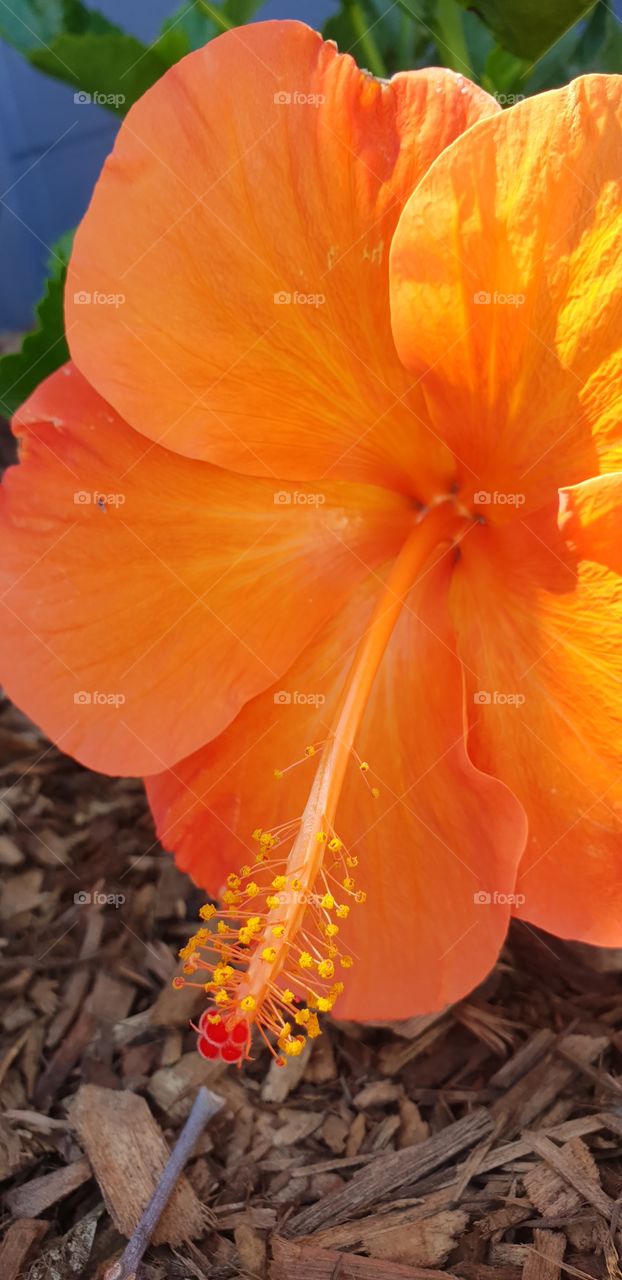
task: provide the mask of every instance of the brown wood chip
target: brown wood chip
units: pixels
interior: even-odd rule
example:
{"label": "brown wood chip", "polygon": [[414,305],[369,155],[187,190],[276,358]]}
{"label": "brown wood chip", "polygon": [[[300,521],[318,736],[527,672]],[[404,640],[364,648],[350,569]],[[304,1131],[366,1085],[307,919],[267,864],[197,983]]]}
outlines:
{"label": "brown wood chip", "polygon": [[269,1274],[271,1280],[292,1280],[292,1276],[299,1275],[306,1280],[460,1280],[454,1272],[415,1266],[405,1265],[387,1260],[348,1255],[332,1250],[318,1248],[310,1244],[296,1242],[276,1235],[272,1240],[273,1259]]}
{"label": "brown wood chip", "polygon": [[[156,1186],[170,1153],[161,1131],[144,1099],[127,1091],[115,1091],[89,1085],[81,1087],[71,1108],[71,1117],[91,1164],[109,1212],[119,1232],[127,1237],[131,1235]],[[179,1245],[185,1241],[203,1235],[206,1223],[205,1212],[186,1178],[181,1177],[154,1233],[154,1242]]]}
{"label": "brown wood chip", "polygon": [[0,1277],[4,1280],[17,1280],[29,1255],[36,1244],[40,1242],[48,1230],[48,1223],[25,1218],[14,1221],[9,1227],[0,1246]]}
{"label": "brown wood chip", "polygon": [[16,1216],[28,1218],[35,1218],[89,1180],[93,1176],[87,1159],[83,1158],[21,1185],[12,1191],[7,1192],[4,1198],[6,1203]]}
{"label": "brown wood chip", "polygon": [[536,1229],[534,1233],[534,1243],[527,1256],[522,1271],[522,1280],[559,1280],[561,1273],[561,1264],[564,1257],[566,1242],[564,1235],[544,1230]]}
{"label": "brown wood chip", "polygon": [[570,1144],[561,1150],[546,1136],[539,1134],[531,1134],[529,1138],[532,1147],[542,1158],[553,1169],[578,1192],[583,1199],[594,1206],[607,1220],[611,1219],[616,1204],[602,1189],[598,1180],[595,1167],[590,1159],[594,1172],[590,1169],[586,1172],[585,1161]]}
{"label": "brown wood chip", "polygon": [[380,1158],[359,1172],[345,1188],[303,1211],[288,1223],[288,1234],[306,1234],[330,1222],[340,1220],[370,1206],[400,1187],[415,1182],[484,1138],[492,1128],[490,1117],[485,1111],[479,1110],[448,1126],[433,1136],[414,1146]]}

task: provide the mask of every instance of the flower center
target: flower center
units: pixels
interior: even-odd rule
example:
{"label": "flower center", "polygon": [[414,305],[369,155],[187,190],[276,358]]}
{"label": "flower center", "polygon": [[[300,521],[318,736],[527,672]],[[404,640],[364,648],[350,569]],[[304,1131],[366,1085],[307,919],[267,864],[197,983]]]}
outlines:
{"label": "flower center", "polygon": [[[328,1011],[344,986],[333,981],[337,968],[349,969],[353,960],[339,949],[339,920],[346,918],[351,907],[342,898],[349,897],[355,906],[366,899],[350,875],[358,860],[348,853],[334,826],[348,762],[355,753],[354,742],[378,671],[405,600],[420,575],[447,552],[474,519],[451,494],[439,498],[422,510],[393,567],[355,654],[328,736],[322,747],[316,772],[302,817],[274,832],[256,832],[258,867],[252,877],[250,865],[229,879],[222,912],[208,904],[201,913],[205,920],[217,918],[216,934],[202,928],[182,952],[185,973],[212,972],[211,981],[201,983],[215,1002],[199,1022],[199,1047],[204,1056],[236,1061],[248,1054],[253,1024],[274,1052],[269,1036],[275,1037],[280,1052],[290,1057],[302,1051],[306,1036],[320,1034],[316,1011]],[[359,760],[359,769],[365,777],[370,766]],[[307,747],[306,756],[316,755],[316,747]],[[208,958],[209,950],[216,951],[215,963]],[[182,977],[174,985],[187,985]]]}

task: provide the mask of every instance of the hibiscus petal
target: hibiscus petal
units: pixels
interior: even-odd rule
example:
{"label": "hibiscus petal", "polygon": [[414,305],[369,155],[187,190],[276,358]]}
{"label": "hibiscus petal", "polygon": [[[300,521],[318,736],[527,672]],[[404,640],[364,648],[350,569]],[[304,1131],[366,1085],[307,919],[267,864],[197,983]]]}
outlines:
{"label": "hibiscus petal", "polygon": [[[527,833],[522,808],[504,785],[473,766],[464,745],[461,670],[453,649],[446,607],[448,564],[428,573],[411,594],[401,614],[371,696],[355,747],[371,768],[364,776],[353,760],[335,822],[340,837],[361,862],[353,877],[368,896],[341,925],[340,940],[356,959],[337,1005],[337,1015],[360,1019],[399,1018],[437,1008],[470,990],[493,966],[506,931],[515,874]],[[254,825],[270,830],[302,813],[313,775],[313,759],[304,758],[304,748],[325,738],[353,650],[369,617],[378,583],[367,583],[293,666],[281,691],[271,690],[251,701],[222,737],[165,774],[145,780],[162,842],[175,851],[180,866],[215,894],[229,872],[249,860],[249,837]],[[301,758],[305,761],[277,782],[272,773]],[[375,799],[365,777],[381,790]]]}
{"label": "hibiscus petal", "polygon": [[620,466],[620,418],[622,411],[622,350],[619,337],[622,308],[620,173],[622,169],[622,76],[588,76],[560,90],[532,98],[476,126],[440,157],[411,197],[401,217],[391,249],[392,318],[397,348],[407,367],[420,378],[434,426],[458,456],[463,493],[471,498],[481,490],[493,522],[504,518],[514,501],[535,509],[551,499],[551,490]]}
{"label": "hibiscus petal", "polygon": [[[441,150],[474,121],[499,109],[493,99],[463,78],[441,68],[401,74],[387,84],[376,81],[309,28],[296,22],[267,22],[228,32],[180,62],[129,112],[76,239],[67,292],[67,319],[72,356],[85,375],[137,430],[177,451],[251,474],[312,478],[328,473],[415,488],[421,497],[452,469],[445,451],[419,420],[423,401],[395,353],[389,318],[388,251],[398,216],[414,185]],[[104,301],[121,295],[120,306]]]}
{"label": "hibiscus petal", "polygon": [[582,559],[595,560],[622,576],[622,471],[594,478],[582,484],[561,491],[559,524],[564,537]]}
{"label": "hibiscus petal", "polygon": [[[622,674],[622,581],[607,565],[612,558],[603,545],[603,521],[597,518],[573,530],[573,544],[580,542],[582,559],[558,530],[556,503],[549,508],[512,526],[481,528],[464,540],[462,562],[455,579],[452,605],[459,636],[459,649],[469,672],[469,699],[472,724],[470,743],[475,763],[501,777],[522,801],[529,821],[529,837],[516,890],[523,896],[516,913],[556,934],[596,944],[622,945],[622,717],[619,709]],[[592,481],[571,491],[576,512],[593,516],[597,511]]]}
{"label": "hibiscus petal", "polygon": [[15,426],[22,435],[22,464],[8,472],[1,494],[3,623],[0,633],[2,679],[8,694],[64,748],[88,765],[111,772],[143,774],[170,765],[222,730],[248,699],[276,680],[371,567],[394,555],[412,524],[413,512],[406,500],[385,490],[339,482],[283,490],[272,481],[241,477],[152,445],[126,425],[70,365],[43,383],[21,410]]}

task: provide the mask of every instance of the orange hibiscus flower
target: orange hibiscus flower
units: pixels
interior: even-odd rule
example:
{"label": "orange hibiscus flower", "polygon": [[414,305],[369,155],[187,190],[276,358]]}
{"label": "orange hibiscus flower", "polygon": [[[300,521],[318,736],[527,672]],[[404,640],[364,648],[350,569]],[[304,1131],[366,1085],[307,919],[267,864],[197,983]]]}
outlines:
{"label": "orange hibiscus flower", "polygon": [[6,689],[63,748],[94,768],[143,775],[161,838],[196,881],[222,899],[184,952],[188,979],[207,987],[200,1051],[235,1062],[247,1051],[253,1024],[293,1055],[339,996],[339,1013],[358,1019],[398,1018],[439,1007],[473,987],[493,966],[512,912],[561,935],[618,946],[622,938],[619,764],[620,595],[619,506],[622,273],[619,266],[622,79],[595,75],[501,113],[488,95],[449,72],[431,69],[379,83],[298,23],[266,23],[228,33],[176,66],[129,113],[76,240],[68,284],[67,324],[73,363],[44,383],[16,416],[23,457],[3,487],[3,670]]}

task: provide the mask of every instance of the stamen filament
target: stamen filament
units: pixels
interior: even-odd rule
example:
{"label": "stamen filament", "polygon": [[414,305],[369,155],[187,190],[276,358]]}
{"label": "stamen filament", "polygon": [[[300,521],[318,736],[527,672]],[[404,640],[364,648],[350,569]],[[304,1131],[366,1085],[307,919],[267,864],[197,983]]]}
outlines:
{"label": "stamen filament", "polygon": [[[276,907],[269,917],[270,923],[286,919],[288,938],[293,939],[298,932],[305,909],[305,897],[313,888],[325,856],[325,844],[317,839],[320,832],[333,829],[333,823],[355,737],[365,710],[374,680],[406,598],[435,549],[440,547],[440,557],[464,521],[457,512],[453,499],[449,495],[446,500],[419,513],[415,527],[395,561],[365,634],[358,645],[334,720],[326,740],[297,835],[292,846],[285,871],[287,877],[295,870],[303,886],[298,902],[286,912]],[[273,984],[287,956],[287,948],[280,948],[269,975],[256,956],[250,962],[243,988],[256,995],[269,979]]]}
{"label": "stamen filament", "polygon": [[[355,959],[340,949],[340,925],[349,915],[348,897],[355,906],[365,901],[366,893],[357,888],[350,871],[359,864],[335,831],[335,816],[351,755],[373,797],[380,793],[368,781],[369,764],[354,751],[354,743],[377,674],[405,600],[436,549],[442,557],[468,515],[449,494],[418,514],[413,531],[396,559],[374,609],[367,630],[358,644],[327,739],[306,748],[303,760],[319,752],[317,768],[302,816],[270,831],[254,830],[253,839],[258,845],[253,872],[249,864],[229,876],[220,909],[206,903],[199,913],[204,922],[212,921],[215,932],[202,927],[180,953],[185,962],[183,973],[198,976],[207,969],[210,980],[201,984],[214,1003],[200,1017],[198,1049],[204,1057],[240,1062],[250,1052],[251,1026],[256,1025],[272,1054],[277,1055],[266,1034],[274,1036],[278,1049],[287,1056],[298,1056],[307,1037],[321,1034],[317,1014],[329,1011],[343,988],[337,969],[351,969]],[[175,978],[174,986],[186,985],[184,978]]]}

